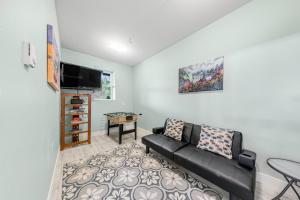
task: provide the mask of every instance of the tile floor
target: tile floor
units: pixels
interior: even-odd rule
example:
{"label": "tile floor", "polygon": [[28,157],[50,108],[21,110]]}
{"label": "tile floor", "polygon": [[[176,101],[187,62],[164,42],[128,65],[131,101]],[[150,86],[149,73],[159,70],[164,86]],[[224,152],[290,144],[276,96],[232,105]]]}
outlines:
{"label": "tile floor", "polygon": [[[50,196],[48,200],[60,200],[62,192],[62,168],[64,164],[73,161],[81,159],[86,159],[95,154],[99,153],[103,153],[111,150],[118,145],[118,137],[117,130],[113,130],[109,137],[105,134],[94,136],[92,138],[92,144],[88,145],[83,145],[73,148],[66,149],[60,152],[57,159],[55,172],[54,176],[53,181],[52,191],[50,191]],[[228,200],[228,193],[198,176],[189,172],[192,175],[200,179],[205,183],[212,187],[219,192],[223,194],[224,200]],[[256,191],[256,200],[268,200],[272,198],[267,198],[263,194],[258,188]],[[138,129],[138,136],[137,143],[141,144],[141,137],[148,134],[150,132],[146,132],[141,129]],[[135,141],[133,134],[128,134],[123,137],[123,143]],[[282,200],[288,200],[286,197]],[[181,169],[185,171],[182,167]],[[176,166],[179,167],[181,166]]]}

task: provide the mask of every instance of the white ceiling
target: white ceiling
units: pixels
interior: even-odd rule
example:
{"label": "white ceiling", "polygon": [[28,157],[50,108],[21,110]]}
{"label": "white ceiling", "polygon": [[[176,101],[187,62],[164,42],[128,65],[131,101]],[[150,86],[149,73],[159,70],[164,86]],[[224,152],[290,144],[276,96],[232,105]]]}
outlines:
{"label": "white ceiling", "polygon": [[187,36],[238,8],[251,0],[56,0],[61,40],[63,47],[106,59],[116,62],[129,65],[134,65],[139,63]]}

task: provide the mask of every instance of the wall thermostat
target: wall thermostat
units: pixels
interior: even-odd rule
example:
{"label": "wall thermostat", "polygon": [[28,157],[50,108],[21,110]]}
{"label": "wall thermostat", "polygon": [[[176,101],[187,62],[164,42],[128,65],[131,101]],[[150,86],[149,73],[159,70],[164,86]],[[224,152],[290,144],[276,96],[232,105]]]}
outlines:
{"label": "wall thermostat", "polygon": [[34,68],[36,66],[37,62],[36,53],[35,48],[32,43],[24,41],[23,46],[23,63],[25,66]]}

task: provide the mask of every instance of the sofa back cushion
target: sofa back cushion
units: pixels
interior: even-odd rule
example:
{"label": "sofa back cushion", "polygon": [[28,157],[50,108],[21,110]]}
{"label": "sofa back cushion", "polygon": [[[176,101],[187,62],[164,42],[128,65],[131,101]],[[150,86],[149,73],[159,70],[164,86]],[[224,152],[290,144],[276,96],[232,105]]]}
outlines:
{"label": "sofa back cushion", "polygon": [[193,129],[193,124],[185,122],[184,125],[182,137],[182,141],[189,143],[190,143],[192,131]]}
{"label": "sofa back cushion", "polygon": [[200,139],[201,127],[202,126],[198,125],[194,124],[193,127],[191,138],[191,142],[190,143],[195,146],[197,146]]}
{"label": "sofa back cushion", "polygon": [[239,159],[239,155],[242,151],[242,133],[240,132],[234,131],[234,134],[232,144],[232,153],[233,159],[237,160]]}
{"label": "sofa back cushion", "polygon": [[[193,124],[185,122],[184,123],[182,135],[182,139],[180,140],[188,143],[190,143],[192,132],[193,128]],[[164,126],[164,132],[165,132],[167,124],[168,119],[166,119]]]}
{"label": "sofa back cushion", "polygon": [[[241,153],[242,149],[242,133],[235,131],[233,137],[231,151],[232,149],[232,158],[236,160],[238,160],[239,154]],[[194,124],[193,127],[192,132],[191,139],[190,143],[195,146],[197,146],[200,139],[201,127],[200,125]]]}

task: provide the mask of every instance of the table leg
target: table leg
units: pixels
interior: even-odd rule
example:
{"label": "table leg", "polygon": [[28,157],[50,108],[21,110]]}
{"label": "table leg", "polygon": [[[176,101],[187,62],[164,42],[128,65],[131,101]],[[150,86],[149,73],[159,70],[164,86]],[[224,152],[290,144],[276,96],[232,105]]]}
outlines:
{"label": "table leg", "polygon": [[135,120],[134,124],[135,134],[135,141],[137,138],[137,122]]}
{"label": "table leg", "polygon": [[295,181],[296,180],[289,180],[291,181],[287,180],[288,181],[288,185],[283,189],[281,193],[271,200],[280,200],[280,199],[285,193],[289,188],[289,186],[290,188]]}
{"label": "table leg", "polygon": [[122,140],[123,128],[123,124],[120,124],[119,127],[119,144],[122,144]]}
{"label": "table leg", "polygon": [[107,134],[109,137],[110,127],[110,120],[108,120],[107,123]]}
{"label": "table leg", "polygon": [[[293,190],[296,194],[299,200],[300,200],[300,196],[297,191],[292,184],[291,186]],[[290,180],[285,176],[284,176],[287,181],[290,182]]]}

